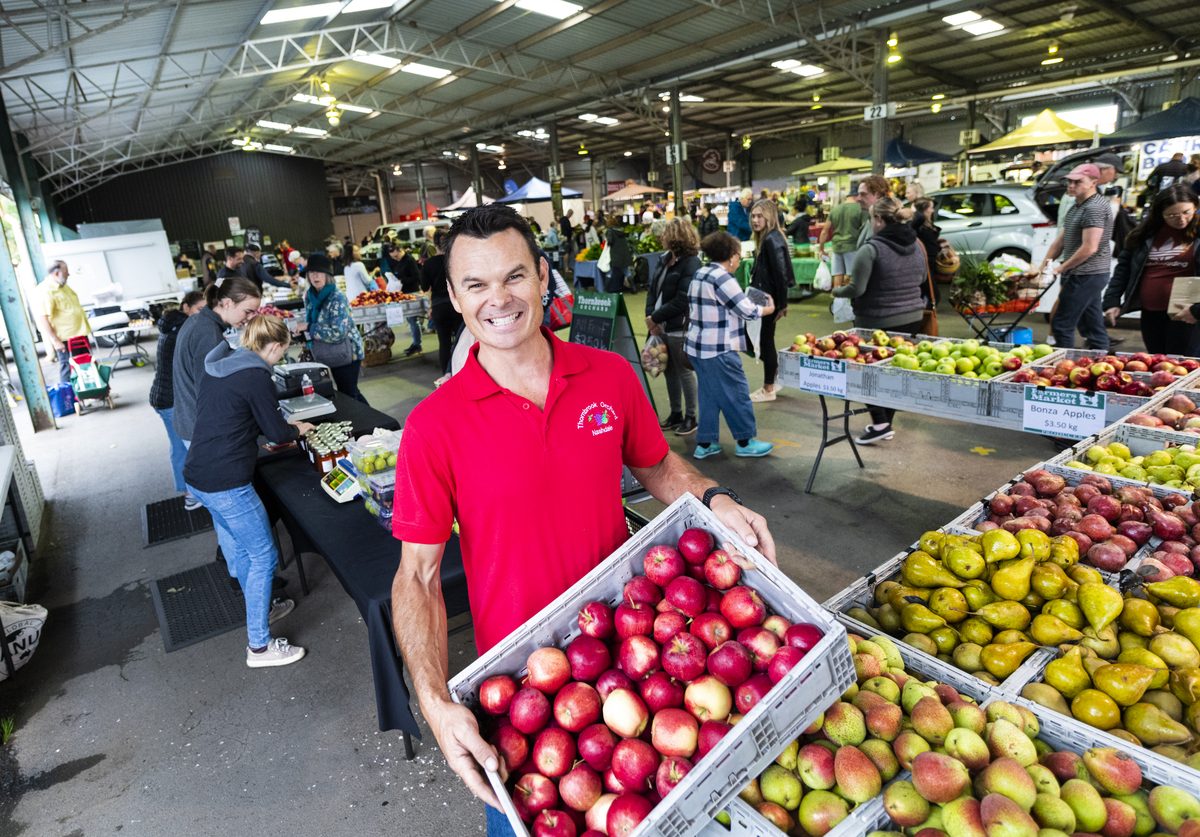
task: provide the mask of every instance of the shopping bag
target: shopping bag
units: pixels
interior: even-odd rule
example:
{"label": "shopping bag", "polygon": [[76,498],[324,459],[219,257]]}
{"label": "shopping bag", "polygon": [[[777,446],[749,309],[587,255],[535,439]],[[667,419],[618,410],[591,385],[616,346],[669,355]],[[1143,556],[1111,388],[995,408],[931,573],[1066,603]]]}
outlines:
{"label": "shopping bag", "polygon": [[37,647],[40,640],[41,631],[47,617],[47,611],[43,606],[32,604],[25,605],[0,602],[0,681],[4,681],[29,661]]}
{"label": "shopping bag", "polygon": [[612,258],[611,248],[605,245],[598,260],[597,269],[601,272],[606,273],[610,270]]}
{"label": "shopping bag", "polygon": [[46,387],[53,415],[58,419],[74,413],[74,405],[76,400],[74,392],[70,384],[65,382]]}
{"label": "shopping bag", "polygon": [[570,326],[572,321],[572,314],[574,299],[573,293],[562,296],[557,296],[550,301],[547,309],[550,328],[556,331]]}
{"label": "shopping bag", "polygon": [[854,313],[852,304],[849,299],[839,297],[834,299],[831,307],[831,311],[834,321],[839,323],[844,322],[852,322],[854,318]]}
{"label": "shopping bag", "polygon": [[821,292],[829,292],[832,288],[832,274],[828,262],[822,258],[819,263],[816,269],[813,284],[815,290]]}
{"label": "shopping bag", "polygon": [[657,377],[665,371],[668,363],[668,347],[664,338],[658,335],[650,335],[644,344],[641,354],[641,362],[644,370],[652,377]]}

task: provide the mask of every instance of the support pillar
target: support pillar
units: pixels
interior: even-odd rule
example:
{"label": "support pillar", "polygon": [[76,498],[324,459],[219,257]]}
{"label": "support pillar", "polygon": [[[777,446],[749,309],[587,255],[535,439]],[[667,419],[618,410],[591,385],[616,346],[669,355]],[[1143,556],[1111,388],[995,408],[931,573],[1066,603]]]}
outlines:
{"label": "support pillar", "polygon": [[[735,161],[733,141],[731,137],[727,137],[726,142],[726,146],[725,161]],[[731,183],[732,173],[726,170],[725,175],[726,184],[725,185],[726,189],[731,188]]]}
{"label": "support pillar", "polygon": [[419,160],[415,162],[417,183],[418,197],[422,213],[424,213],[427,202],[427,196],[423,172],[423,163]]}
{"label": "support pillar", "polygon": [[[886,106],[888,99],[888,88],[887,61],[889,50],[887,43],[888,33],[880,30],[877,35],[873,91],[873,103]],[[872,154],[873,172],[882,175],[885,168],[885,157],[888,121],[885,117],[871,122],[872,136]]]}
{"label": "support pillar", "polygon": [[5,106],[0,96],[0,154],[6,179],[12,190],[17,208],[29,262],[38,281],[46,276],[45,261],[37,231],[37,226],[20,158],[17,152]]}
{"label": "support pillar", "polygon": [[388,174],[386,170],[380,173],[374,173],[374,177],[376,188],[376,195],[380,210],[381,216],[381,224],[388,224],[390,220],[390,186],[386,188],[384,184],[388,182]]}
{"label": "support pillar", "polygon": [[670,90],[670,109],[671,141],[675,147],[674,163],[672,165],[672,178],[675,194],[675,217],[684,217],[686,213],[686,205],[684,197],[684,143],[681,131],[681,107],[678,87]]}
{"label": "support pillar", "polygon": [[480,170],[479,155],[478,148],[472,146],[470,154],[472,185],[475,195],[475,205],[480,207],[483,203],[483,190]]}
{"label": "support pillar", "polygon": [[602,197],[599,184],[599,168],[602,164],[602,160],[594,156],[590,158],[590,179],[592,203],[592,212],[594,217],[597,217],[600,210]]}
{"label": "support pillar", "polygon": [[[46,390],[46,385],[35,344],[34,330],[19,285],[6,238],[0,234],[0,310],[2,314],[17,368],[20,384],[35,432],[57,429]],[[47,342],[48,352],[52,350]]]}
{"label": "support pillar", "polygon": [[564,216],[562,194],[562,169],[557,128],[557,124],[552,122],[549,128],[550,176],[552,211],[555,222]]}
{"label": "support pillar", "polygon": [[[57,222],[53,219],[39,179],[39,170],[31,155],[26,153],[21,155],[22,159],[22,172],[25,186],[30,197],[31,203],[39,218],[41,227],[42,239],[46,243],[61,241],[62,237]],[[24,137],[16,137],[23,141]]]}

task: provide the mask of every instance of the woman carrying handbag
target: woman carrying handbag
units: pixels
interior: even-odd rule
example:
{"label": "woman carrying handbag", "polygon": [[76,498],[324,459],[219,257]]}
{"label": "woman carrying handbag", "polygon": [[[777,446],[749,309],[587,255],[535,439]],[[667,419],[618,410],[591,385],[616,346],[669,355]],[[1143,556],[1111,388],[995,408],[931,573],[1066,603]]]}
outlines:
{"label": "woman carrying handbag", "polygon": [[365,404],[366,400],[357,386],[364,352],[362,338],[350,317],[350,307],[345,295],[338,290],[332,276],[330,259],[323,253],[313,253],[308,259],[306,276],[309,286],[305,299],[306,321],[303,325],[314,360],[330,367],[330,372],[339,391]]}
{"label": "woman carrying handbag", "polygon": [[649,334],[661,336],[667,344],[668,360],[664,373],[670,402],[670,414],[661,424],[662,430],[673,430],[676,436],[689,436],[697,431],[697,380],[685,350],[688,310],[688,292],[691,281],[701,266],[698,255],[701,242],[695,228],[687,219],[677,218],[667,223],[660,240],[667,251],[651,280],[647,296],[646,319]]}

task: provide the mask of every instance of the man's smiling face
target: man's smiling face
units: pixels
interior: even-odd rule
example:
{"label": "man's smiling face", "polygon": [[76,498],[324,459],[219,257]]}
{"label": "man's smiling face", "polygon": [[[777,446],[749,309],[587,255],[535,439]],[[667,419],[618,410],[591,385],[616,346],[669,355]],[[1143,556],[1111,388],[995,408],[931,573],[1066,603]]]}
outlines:
{"label": "man's smiling face", "polygon": [[540,328],[543,318],[542,298],[548,286],[548,275],[544,260],[535,260],[524,237],[515,229],[506,229],[485,239],[462,236],[455,241],[447,267],[453,307],[463,315],[466,327],[481,345],[503,351],[516,348],[532,338],[540,339]]}

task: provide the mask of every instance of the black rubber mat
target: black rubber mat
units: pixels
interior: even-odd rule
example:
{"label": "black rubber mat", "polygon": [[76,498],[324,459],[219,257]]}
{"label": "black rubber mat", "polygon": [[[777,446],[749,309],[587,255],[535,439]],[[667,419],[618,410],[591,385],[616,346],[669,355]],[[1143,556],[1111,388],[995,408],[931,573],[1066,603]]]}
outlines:
{"label": "black rubber mat", "polygon": [[238,628],[244,628],[246,621],[245,601],[241,593],[230,588],[228,575],[223,563],[211,562],[201,566],[154,581],[150,587],[165,651],[169,653]]}
{"label": "black rubber mat", "polygon": [[184,509],[184,499],[181,495],[169,499],[148,504],[143,507],[142,516],[144,543],[147,548],[152,546],[211,530],[213,526],[211,518],[207,510],[202,507],[190,512]]}

